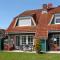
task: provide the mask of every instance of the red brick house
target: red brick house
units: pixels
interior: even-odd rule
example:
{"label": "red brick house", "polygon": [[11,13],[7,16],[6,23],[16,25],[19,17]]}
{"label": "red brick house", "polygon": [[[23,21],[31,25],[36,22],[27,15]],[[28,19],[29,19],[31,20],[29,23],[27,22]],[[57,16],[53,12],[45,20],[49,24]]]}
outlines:
{"label": "red brick house", "polygon": [[32,50],[30,49],[34,50],[34,47],[36,39],[39,39],[37,38],[41,39],[41,51],[60,51],[60,6],[56,7],[53,7],[52,4],[48,4],[47,6],[47,4],[43,4],[43,8],[41,9],[32,10],[28,11],[25,11],[21,14],[20,14],[14,18],[10,25],[6,31],[6,33],[8,36],[9,46],[13,46],[14,44],[14,49],[23,50]]}

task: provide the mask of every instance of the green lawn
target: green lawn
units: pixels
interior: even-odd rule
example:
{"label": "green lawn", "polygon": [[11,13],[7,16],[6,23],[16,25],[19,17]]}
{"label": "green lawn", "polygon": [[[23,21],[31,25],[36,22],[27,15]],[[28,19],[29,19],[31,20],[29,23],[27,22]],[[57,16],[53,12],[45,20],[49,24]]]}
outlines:
{"label": "green lawn", "polygon": [[39,54],[27,53],[14,52],[13,53],[11,52],[0,52],[0,60],[60,60],[60,54]]}

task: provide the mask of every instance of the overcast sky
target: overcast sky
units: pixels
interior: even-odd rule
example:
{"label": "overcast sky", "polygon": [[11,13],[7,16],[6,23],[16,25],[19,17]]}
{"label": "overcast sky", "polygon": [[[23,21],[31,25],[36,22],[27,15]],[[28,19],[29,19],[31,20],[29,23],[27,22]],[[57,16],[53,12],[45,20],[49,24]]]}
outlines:
{"label": "overcast sky", "polygon": [[56,6],[60,5],[60,0],[0,0],[0,27],[4,29],[6,29],[10,24],[15,16],[21,13],[26,10],[37,9],[41,8],[42,6],[42,4],[52,3],[54,7],[55,6]]}

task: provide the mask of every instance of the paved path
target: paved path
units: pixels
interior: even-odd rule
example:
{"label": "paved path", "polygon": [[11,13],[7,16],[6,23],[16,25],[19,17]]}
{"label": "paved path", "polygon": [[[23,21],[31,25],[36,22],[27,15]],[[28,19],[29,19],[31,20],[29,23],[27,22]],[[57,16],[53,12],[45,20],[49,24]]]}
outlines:
{"label": "paved path", "polygon": [[60,53],[60,51],[49,51],[46,53]]}
{"label": "paved path", "polygon": [[36,53],[36,51],[23,51],[17,50],[13,50],[11,51],[3,51],[6,52],[21,52],[32,53]]}

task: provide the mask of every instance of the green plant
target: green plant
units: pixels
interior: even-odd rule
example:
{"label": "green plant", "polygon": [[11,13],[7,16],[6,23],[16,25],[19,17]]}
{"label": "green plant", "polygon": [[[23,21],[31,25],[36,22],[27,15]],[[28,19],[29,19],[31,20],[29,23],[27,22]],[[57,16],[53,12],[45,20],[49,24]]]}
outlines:
{"label": "green plant", "polygon": [[41,50],[40,39],[37,39],[36,42],[35,48],[37,53],[40,53]]}

